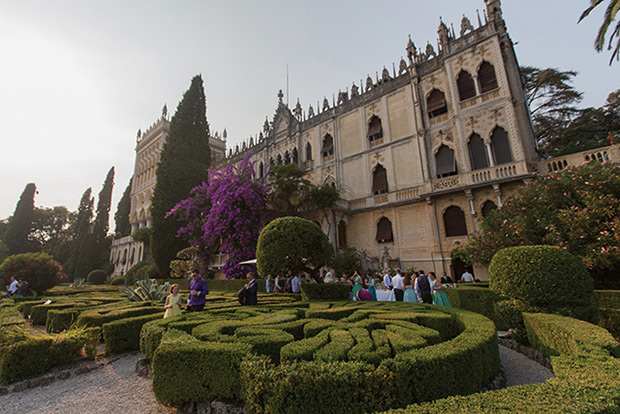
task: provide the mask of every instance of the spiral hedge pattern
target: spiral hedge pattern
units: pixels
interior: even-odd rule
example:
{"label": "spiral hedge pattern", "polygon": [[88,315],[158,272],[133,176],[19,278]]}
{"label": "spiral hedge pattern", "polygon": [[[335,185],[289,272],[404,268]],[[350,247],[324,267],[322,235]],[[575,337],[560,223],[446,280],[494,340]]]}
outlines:
{"label": "spiral hedge pattern", "polygon": [[150,322],[143,327],[141,335],[141,349],[153,362],[153,390],[159,401],[165,404],[180,407],[193,401],[231,400],[243,403],[249,412],[317,412],[317,403],[321,412],[369,412],[457,394],[467,394],[479,391],[500,371],[495,327],[490,320],[478,314],[455,309],[407,303],[357,303],[353,302],[307,303],[296,302],[246,307],[214,304],[200,314]]}

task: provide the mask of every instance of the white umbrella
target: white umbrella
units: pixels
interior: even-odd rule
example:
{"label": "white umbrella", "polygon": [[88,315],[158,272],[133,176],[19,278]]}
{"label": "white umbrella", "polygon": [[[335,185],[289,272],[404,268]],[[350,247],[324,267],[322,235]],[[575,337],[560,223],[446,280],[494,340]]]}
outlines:
{"label": "white umbrella", "polygon": [[252,259],[250,260],[249,260],[242,262],[238,263],[242,265],[251,264],[256,264],[257,262],[257,260],[256,259]]}

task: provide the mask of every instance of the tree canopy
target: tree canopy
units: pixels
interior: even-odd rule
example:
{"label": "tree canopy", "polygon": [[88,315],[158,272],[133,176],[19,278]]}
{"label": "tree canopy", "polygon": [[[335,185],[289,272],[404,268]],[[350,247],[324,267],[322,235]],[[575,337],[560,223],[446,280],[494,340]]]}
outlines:
{"label": "tree canopy", "polygon": [[[602,52],[606,48],[613,53],[612,54],[609,62],[610,66],[613,63],[614,57],[618,60],[620,60],[620,19],[615,25],[610,33],[609,40],[606,47],[606,40],[605,38],[610,28],[614,22],[620,9],[620,0],[608,0],[608,4],[603,17],[603,21],[596,36],[594,44],[595,48],[598,52]],[[591,4],[582,14],[579,19],[579,23],[592,12],[597,7],[605,1],[603,0],[591,0]]]}
{"label": "tree canopy", "polygon": [[4,241],[9,250],[9,254],[16,254],[32,252],[36,249],[29,237],[32,229],[34,218],[34,199],[36,191],[36,186],[33,182],[26,185],[26,186],[16,206],[15,212],[9,222],[4,235]]}
{"label": "tree canopy", "polygon": [[465,248],[466,255],[472,263],[488,264],[496,252],[505,247],[528,245],[550,245],[564,249],[580,258],[592,275],[597,287],[620,287],[619,273],[620,265],[620,165],[592,161],[587,164],[567,169],[557,174],[545,176],[537,175],[525,186],[521,188],[499,209],[490,213],[483,221],[480,229]]}
{"label": "tree canopy", "polygon": [[166,214],[178,203],[188,197],[191,189],[201,184],[206,178],[210,162],[209,137],[209,128],[206,118],[206,105],[202,77],[198,75],[192,79],[190,88],[185,92],[170,123],[170,129],[160,155],[160,160],[157,171],[157,180],[152,199],[151,215],[153,220],[151,248],[154,260],[162,277],[170,273],[169,264],[175,257],[176,253],[188,245],[184,240],[175,236],[180,226],[176,220]]}
{"label": "tree canopy", "polygon": [[117,206],[117,209],[115,213],[115,233],[122,237],[129,236],[131,233],[130,215],[131,201],[130,197],[133,178],[132,176]]}
{"label": "tree canopy", "polygon": [[298,274],[304,272],[312,276],[315,280],[320,281],[319,269],[324,266],[332,264],[334,257],[334,250],[327,236],[316,223],[299,217],[283,217],[274,220],[265,226],[259,236],[256,254],[258,271],[261,276],[265,276],[269,274],[285,276]]}

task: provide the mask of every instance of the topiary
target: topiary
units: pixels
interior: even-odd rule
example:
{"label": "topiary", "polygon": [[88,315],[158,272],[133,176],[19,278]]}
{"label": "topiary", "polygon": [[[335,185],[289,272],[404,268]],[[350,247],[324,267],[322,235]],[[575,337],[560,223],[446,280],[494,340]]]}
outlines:
{"label": "topiary", "polygon": [[355,250],[351,248],[345,248],[335,256],[333,266],[335,275],[342,275],[343,273],[352,274],[360,269],[360,259]]}
{"label": "topiary", "polygon": [[59,283],[61,279],[65,276],[62,271],[61,265],[50,256],[44,253],[25,253],[8,257],[0,266],[0,276],[4,281],[8,285],[11,276],[18,280],[23,278],[28,282],[30,289],[40,294]]}
{"label": "topiary", "polygon": [[593,282],[583,263],[576,257],[565,250],[552,246],[521,246],[502,249],[495,254],[489,267],[489,287],[497,293],[523,302],[524,304],[544,308],[555,308],[567,305],[582,305],[590,302],[593,294]]}
{"label": "topiary", "polygon": [[120,276],[112,279],[111,279],[109,284],[117,286],[118,285],[124,285],[125,283],[125,277],[121,276]]}
{"label": "topiary", "polygon": [[98,269],[99,270],[94,270],[89,273],[87,277],[87,282],[90,284],[96,285],[100,285],[105,284],[105,283],[107,279],[107,275],[105,271]]}
{"label": "topiary", "polygon": [[274,220],[264,227],[260,234],[256,252],[258,273],[262,276],[271,275],[291,275],[305,272],[318,279],[318,269],[333,262],[334,250],[327,236],[316,223],[297,217],[283,217]]}

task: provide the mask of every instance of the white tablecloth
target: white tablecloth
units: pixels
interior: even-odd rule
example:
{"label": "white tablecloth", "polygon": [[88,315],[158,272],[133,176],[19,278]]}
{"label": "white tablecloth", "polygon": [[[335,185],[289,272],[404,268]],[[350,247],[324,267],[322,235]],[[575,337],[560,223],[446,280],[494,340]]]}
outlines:
{"label": "white tablecloth", "polygon": [[380,301],[395,301],[395,296],[393,290],[386,290],[376,289],[377,300]]}

